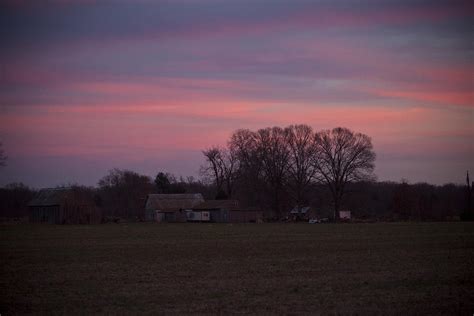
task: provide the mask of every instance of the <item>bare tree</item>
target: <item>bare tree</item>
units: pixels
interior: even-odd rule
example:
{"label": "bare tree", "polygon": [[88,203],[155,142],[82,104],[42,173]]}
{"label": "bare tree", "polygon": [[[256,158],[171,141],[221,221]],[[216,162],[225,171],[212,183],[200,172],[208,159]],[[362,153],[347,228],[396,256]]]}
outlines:
{"label": "bare tree", "polygon": [[297,206],[301,207],[303,204],[308,202],[306,199],[307,193],[316,171],[315,164],[316,152],[315,135],[311,127],[307,125],[290,125],[285,130],[290,151],[289,172],[289,187]]}
{"label": "bare tree", "polygon": [[213,147],[203,151],[207,163],[202,169],[206,175],[212,178],[218,190],[225,188],[231,194],[235,191],[235,195],[245,199],[247,204],[265,207],[273,211],[270,216],[281,217],[285,206],[295,202],[299,207],[308,202],[309,194],[312,186],[318,182],[327,184],[331,192],[335,209],[335,215],[336,221],[347,183],[354,181],[371,180],[373,176],[375,156],[370,138],[365,135],[342,128],[324,131],[315,134],[311,127],[306,125],[294,125],[283,128],[277,127],[261,129],[257,131],[242,129],[235,131],[232,135],[227,148]]}
{"label": "bare tree", "polygon": [[230,199],[233,195],[233,190],[239,167],[239,162],[236,154],[229,145],[229,149],[224,149],[220,155],[224,157],[223,162],[224,179],[226,190],[226,194]]}
{"label": "bare tree", "polygon": [[317,133],[315,137],[316,149],[316,158],[315,165],[317,179],[328,186],[332,194],[334,205],[334,220],[338,220],[341,203],[347,183],[358,181],[366,181],[374,179],[373,171],[376,157],[370,137],[360,133],[355,133],[346,128],[337,127],[331,130],[325,130]]}
{"label": "bare tree", "polygon": [[229,147],[235,158],[238,162],[238,183],[239,193],[245,192],[247,201],[254,205],[269,207],[273,213],[268,215],[275,217],[281,216],[282,206],[286,200],[283,193],[286,185],[289,160],[290,155],[287,142],[286,131],[279,127],[261,129],[255,132],[245,129],[238,130],[234,132],[229,143]]}
{"label": "bare tree", "polygon": [[239,129],[233,133],[229,142],[229,149],[233,154],[238,161],[242,171],[246,171],[251,169],[254,174],[254,179],[259,172],[260,164],[256,156],[257,150],[256,133],[247,129]]}
{"label": "bare tree", "polygon": [[247,129],[239,129],[232,134],[228,145],[230,150],[237,161],[239,167],[236,169],[235,178],[236,193],[245,204],[263,206],[265,198],[264,194],[262,194],[263,181],[262,172],[262,164],[257,154],[257,148],[256,133]]}
{"label": "bare tree", "polygon": [[5,154],[5,153],[2,147],[3,147],[3,145],[0,141],[0,167],[6,166],[7,155],[6,157]]}
{"label": "bare tree", "polygon": [[206,161],[206,165],[201,166],[201,174],[210,177],[213,181],[216,187],[217,192],[222,190],[224,179],[223,181],[224,176],[223,169],[221,163],[222,159],[220,149],[217,147],[212,147],[202,152],[205,157]]}
{"label": "bare tree", "polygon": [[218,195],[222,195],[223,191],[227,197],[232,197],[233,189],[238,163],[235,152],[231,149],[222,148],[215,146],[203,151],[203,153],[206,159],[206,165],[203,165],[200,172],[211,177],[216,186]]}
{"label": "bare tree", "polygon": [[276,216],[280,218],[282,211],[282,196],[288,173],[290,152],[287,142],[287,135],[284,129],[278,127],[259,129],[255,134],[257,154],[258,161],[260,161],[262,165],[262,174],[264,181],[267,185],[272,202],[271,203]]}

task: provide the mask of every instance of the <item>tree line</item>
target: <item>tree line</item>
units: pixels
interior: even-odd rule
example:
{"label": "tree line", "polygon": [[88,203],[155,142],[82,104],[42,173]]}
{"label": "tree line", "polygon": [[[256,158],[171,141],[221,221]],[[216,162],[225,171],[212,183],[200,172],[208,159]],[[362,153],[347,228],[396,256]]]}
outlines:
{"label": "tree line", "polygon": [[[385,221],[398,220],[443,220],[470,219],[466,216],[470,195],[472,200],[472,188],[469,192],[467,185],[450,184],[436,185],[424,183],[412,183],[403,182],[356,182],[348,184],[343,202],[344,207],[352,212],[353,217],[364,220],[381,220]],[[143,218],[145,200],[148,193],[201,193],[207,199],[214,199],[218,191],[214,184],[203,180],[177,178],[169,174],[171,186],[166,191],[148,176],[142,175],[129,170],[123,170],[113,169],[104,178],[110,179],[111,175],[116,180],[104,183],[96,187],[87,187],[81,186],[77,188],[89,193],[101,210],[105,219],[124,218],[131,220],[139,220]],[[0,219],[28,217],[28,204],[35,195],[37,191],[20,183],[14,183],[0,188]],[[314,208],[320,217],[330,217],[333,213],[333,205],[331,193],[328,187],[323,184],[313,184],[308,189],[308,205]],[[241,202],[249,204],[251,199],[255,200],[255,196],[243,196]],[[141,190],[127,189],[136,186],[139,180]],[[281,200],[288,205],[292,205],[292,201],[286,201],[287,197]],[[267,219],[273,213],[266,212]],[[246,188],[238,188],[242,193]],[[236,192],[235,199],[241,194]],[[471,215],[473,210],[471,202]]]}
{"label": "tree line", "polygon": [[[161,170],[154,178],[129,170],[113,169],[100,179],[96,187],[87,187],[74,184],[75,188],[90,195],[105,218],[125,218],[129,220],[140,220],[144,218],[144,207],[147,195],[151,193],[202,193],[205,199],[237,199],[243,207],[250,206],[262,208],[267,220],[283,219],[294,206],[311,206],[320,217],[337,217],[339,209],[350,210],[356,218],[368,220],[421,220],[472,219],[473,209],[473,189],[468,176],[465,185],[448,184],[440,186],[423,183],[410,184],[406,182],[377,182],[373,173],[375,157],[370,137],[342,128],[315,132],[308,125],[292,125],[284,128],[276,127],[254,131],[241,129],[234,132],[225,147],[214,146],[202,151],[206,161],[201,167],[199,179],[179,177]],[[0,188],[0,218],[16,218],[28,216],[28,205],[37,191],[21,183],[13,183]],[[6,157],[1,150],[1,157]]]}

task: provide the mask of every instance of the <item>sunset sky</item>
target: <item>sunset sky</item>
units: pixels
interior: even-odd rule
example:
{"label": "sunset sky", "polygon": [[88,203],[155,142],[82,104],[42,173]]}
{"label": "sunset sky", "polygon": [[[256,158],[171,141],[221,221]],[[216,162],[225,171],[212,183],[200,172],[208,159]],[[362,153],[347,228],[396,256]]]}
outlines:
{"label": "sunset sky", "polygon": [[8,157],[8,165],[0,170],[0,185],[20,181],[35,187],[45,187],[74,182],[92,186],[113,167],[125,168],[154,177],[159,170],[185,176],[196,176],[203,161],[201,150],[213,145],[224,145],[233,131],[239,128],[257,129],[265,127],[304,123],[318,130],[342,126],[371,136],[377,156],[376,171],[379,180],[442,183],[463,183],[467,169],[474,175],[474,7],[471,1],[338,1],[261,0],[76,1],[2,1],[0,8],[0,140]]}

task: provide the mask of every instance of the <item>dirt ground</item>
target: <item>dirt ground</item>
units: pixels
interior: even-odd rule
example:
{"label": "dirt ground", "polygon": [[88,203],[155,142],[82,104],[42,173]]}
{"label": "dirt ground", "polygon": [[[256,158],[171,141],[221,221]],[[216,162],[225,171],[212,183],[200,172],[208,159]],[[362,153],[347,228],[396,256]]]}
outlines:
{"label": "dirt ground", "polygon": [[17,224],[0,225],[0,314],[5,315],[31,313],[148,313],[171,314],[326,314],[330,313],[353,314],[459,314],[472,315],[474,311],[474,223],[457,223],[314,224],[159,224],[149,223],[70,226]]}

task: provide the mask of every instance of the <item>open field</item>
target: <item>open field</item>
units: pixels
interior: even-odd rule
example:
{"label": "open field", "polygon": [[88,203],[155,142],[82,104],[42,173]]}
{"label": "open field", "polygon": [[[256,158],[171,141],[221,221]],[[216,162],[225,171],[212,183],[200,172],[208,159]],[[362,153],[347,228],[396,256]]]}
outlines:
{"label": "open field", "polygon": [[304,224],[149,224],[144,223],[83,226],[29,225],[0,225],[1,240],[0,313],[6,315],[17,313],[195,313],[316,314],[320,313],[397,314],[460,314],[472,315],[474,311],[474,223],[421,223],[312,225]]}

